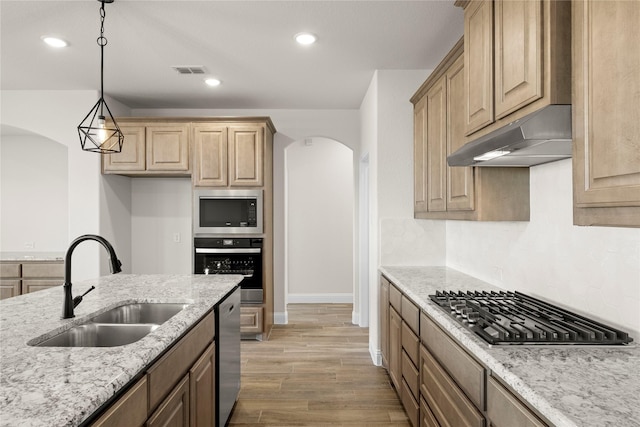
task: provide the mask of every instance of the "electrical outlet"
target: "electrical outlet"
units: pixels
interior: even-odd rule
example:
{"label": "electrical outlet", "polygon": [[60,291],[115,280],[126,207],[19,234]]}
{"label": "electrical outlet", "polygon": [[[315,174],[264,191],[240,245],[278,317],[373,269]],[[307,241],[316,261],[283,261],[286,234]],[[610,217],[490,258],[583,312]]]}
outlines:
{"label": "electrical outlet", "polygon": [[181,238],[180,233],[174,233],[173,236],[173,240],[175,243],[179,243],[181,240]]}
{"label": "electrical outlet", "polygon": [[35,242],[31,241],[27,241],[29,242],[25,242],[24,247],[25,245],[25,249],[35,249]]}

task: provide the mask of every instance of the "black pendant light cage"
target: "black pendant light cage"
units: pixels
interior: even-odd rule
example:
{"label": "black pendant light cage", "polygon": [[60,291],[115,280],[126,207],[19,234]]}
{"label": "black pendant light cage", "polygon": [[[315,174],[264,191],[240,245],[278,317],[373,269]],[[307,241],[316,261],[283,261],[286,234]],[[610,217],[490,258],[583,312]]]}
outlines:
{"label": "black pendant light cage", "polygon": [[104,72],[104,47],[107,43],[107,39],[104,36],[104,21],[106,14],[104,7],[104,3],[111,3],[115,0],[97,0],[101,3],[100,14],[101,19],[100,36],[97,40],[101,53],[100,80],[100,98],[90,111],[85,117],[77,128],[79,134],[82,150],[92,152],[106,154],[117,153],[121,152],[124,140],[124,136],[116,122],[104,98],[104,80],[103,76]]}

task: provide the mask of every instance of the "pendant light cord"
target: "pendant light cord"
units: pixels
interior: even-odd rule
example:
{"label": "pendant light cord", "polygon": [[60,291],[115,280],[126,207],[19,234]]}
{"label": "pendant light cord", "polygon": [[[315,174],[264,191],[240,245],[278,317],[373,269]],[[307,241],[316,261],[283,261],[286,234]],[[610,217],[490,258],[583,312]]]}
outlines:
{"label": "pendant light cord", "polygon": [[[104,37],[104,24],[106,13],[104,5],[104,1],[101,1],[100,15],[101,21],[100,32],[100,36],[97,40],[98,45],[100,46],[101,51],[100,78],[100,99],[103,99],[103,91],[104,83],[103,85],[104,77],[104,47],[108,41],[106,37]],[[100,115],[104,117],[103,111],[103,107],[101,103],[100,110]]]}

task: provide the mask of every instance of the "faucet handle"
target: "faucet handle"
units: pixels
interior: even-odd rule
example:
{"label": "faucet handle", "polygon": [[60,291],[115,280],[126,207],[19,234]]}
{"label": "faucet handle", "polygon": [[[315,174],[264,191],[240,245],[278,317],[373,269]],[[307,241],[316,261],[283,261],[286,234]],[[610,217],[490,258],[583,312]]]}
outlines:
{"label": "faucet handle", "polygon": [[86,292],[79,296],[77,296],[74,298],[73,299],[73,306],[74,308],[82,302],[84,296],[88,294],[90,292],[95,289],[95,286],[91,286]]}

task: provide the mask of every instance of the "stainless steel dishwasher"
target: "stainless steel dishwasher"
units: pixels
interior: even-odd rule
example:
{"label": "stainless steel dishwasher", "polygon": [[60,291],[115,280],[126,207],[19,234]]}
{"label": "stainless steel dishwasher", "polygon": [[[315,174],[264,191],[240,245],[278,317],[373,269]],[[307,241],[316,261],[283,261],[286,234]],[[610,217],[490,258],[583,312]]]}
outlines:
{"label": "stainless steel dishwasher", "polygon": [[217,378],[216,385],[216,399],[217,427],[224,427],[227,423],[240,391],[240,371],[241,367],[240,352],[240,312],[241,290],[238,286],[234,291],[227,296],[217,307],[216,316],[216,374]]}

